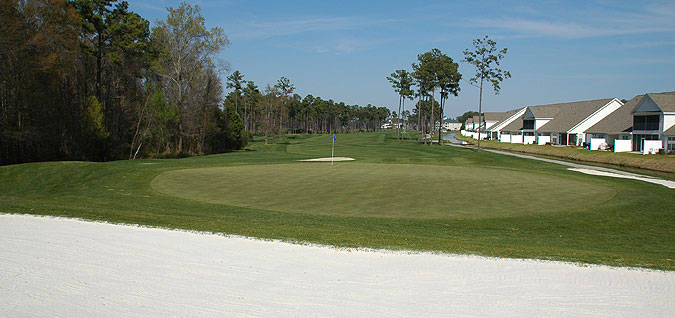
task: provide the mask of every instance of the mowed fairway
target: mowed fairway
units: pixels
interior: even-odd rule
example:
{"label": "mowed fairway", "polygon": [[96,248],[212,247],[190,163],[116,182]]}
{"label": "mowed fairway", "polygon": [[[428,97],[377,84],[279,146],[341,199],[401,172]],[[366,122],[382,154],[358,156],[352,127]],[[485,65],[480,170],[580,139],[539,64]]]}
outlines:
{"label": "mowed fairway", "polygon": [[[539,174],[506,169],[408,164],[362,164],[354,162],[342,163],[331,166],[330,162],[258,165],[178,170],[165,172],[153,180],[152,187],[157,191],[183,198],[228,205],[277,211],[353,216],[424,218],[466,217],[470,218],[515,216],[520,214],[545,213],[573,210],[583,206],[599,204],[612,197],[614,192],[606,187],[559,176],[543,176]],[[539,195],[527,196],[522,194],[527,188],[535,189]],[[476,190],[481,192],[481,199],[478,204],[475,199]],[[447,185],[461,185],[451,190]],[[489,179],[490,187],[484,187]]]}
{"label": "mowed fairway", "polygon": [[268,146],[258,139],[246,151],[182,159],[121,161],[104,163],[82,162],[44,162],[0,167],[0,212],[66,216],[85,219],[232,234],[296,242],[311,242],[338,246],[433,251],[501,257],[546,259],[675,270],[675,190],[641,181],[587,175],[567,170],[565,166],[461,148],[423,145],[411,140],[395,140],[395,132],[337,135],[334,155],[355,158],[352,162],[339,162],[332,167],[327,162],[299,162],[304,159],[330,157],[332,135],[290,135]]}

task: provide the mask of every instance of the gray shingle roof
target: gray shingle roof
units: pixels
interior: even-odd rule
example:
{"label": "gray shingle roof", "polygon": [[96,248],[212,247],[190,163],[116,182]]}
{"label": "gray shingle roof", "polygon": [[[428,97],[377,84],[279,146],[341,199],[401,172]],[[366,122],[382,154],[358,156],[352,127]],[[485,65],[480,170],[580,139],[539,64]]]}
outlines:
{"label": "gray shingle roof", "polygon": [[589,133],[602,133],[607,134],[628,133],[632,131],[633,119],[631,112],[632,110],[645,95],[636,96],[600,121],[596,124],[584,132]]}
{"label": "gray shingle roof", "polygon": [[503,114],[505,113],[497,112],[485,112],[483,116],[483,117],[485,120],[486,121],[497,121],[505,119],[503,118]]}
{"label": "gray shingle roof", "polygon": [[669,135],[675,135],[675,125],[672,126],[668,129],[665,131],[664,130],[664,134]]}
{"label": "gray shingle roof", "polygon": [[[514,115],[518,112],[522,110],[522,108],[520,108],[516,109],[510,110],[506,112],[494,113],[489,113],[487,112],[485,113],[486,121],[489,120],[489,121],[496,120],[497,122],[489,128],[487,129],[489,130],[497,126]],[[511,124],[520,120],[517,119],[510,123]]]}
{"label": "gray shingle roof", "polygon": [[564,105],[562,104],[551,104],[549,105],[542,105],[532,106],[528,107],[528,108],[535,118],[554,118],[560,111],[560,105]]}
{"label": "gray shingle roof", "polygon": [[514,120],[503,128],[502,127],[502,131],[519,131],[523,129],[523,125],[522,116],[519,118]]}
{"label": "gray shingle roof", "polygon": [[553,119],[538,129],[537,132],[564,132],[568,131],[576,125],[602,107],[609,103],[613,98],[605,99],[557,104],[549,105],[547,106],[560,108],[558,112],[553,118]]}
{"label": "gray shingle roof", "polygon": [[484,113],[484,117],[486,121],[497,121],[497,123],[501,122],[509,118],[522,109],[523,108],[517,108],[519,109],[510,110],[506,112],[486,112]]}
{"label": "gray shingle roof", "polygon": [[649,93],[647,94],[658,106],[663,112],[675,112],[675,92],[665,92],[663,93]]}
{"label": "gray shingle roof", "polygon": [[[608,103],[613,100],[612,98],[595,100],[543,105],[529,106],[528,110],[533,114],[535,118],[552,118],[550,121],[538,129],[537,132],[566,132],[577,124]],[[515,120],[503,128],[502,131],[518,131],[523,129],[522,117],[520,120]]]}

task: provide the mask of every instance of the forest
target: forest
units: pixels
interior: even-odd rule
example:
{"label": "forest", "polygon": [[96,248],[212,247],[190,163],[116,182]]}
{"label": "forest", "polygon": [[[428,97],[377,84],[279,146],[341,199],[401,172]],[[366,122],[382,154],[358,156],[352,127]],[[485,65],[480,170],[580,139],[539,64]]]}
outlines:
{"label": "forest", "polygon": [[176,8],[167,8],[167,17],[152,23],[130,10],[127,1],[107,0],[0,0],[0,161],[0,165],[38,161],[65,160],[84,160],[101,161],[146,158],[178,157],[225,152],[243,148],[255,136],[277,136],[289,133],[318,133],[377,130],[390,114],[386,107],[349,105],[308,95],[304,97],[294,93],[295,87],[283,75],[278,82],[260,88],[252,81],[246,81],[239,71],[232,72],[224,84],[220,77],[229,70],[218,55],[231,44],[223,29],[207,27],[199,7],[184,2]]}

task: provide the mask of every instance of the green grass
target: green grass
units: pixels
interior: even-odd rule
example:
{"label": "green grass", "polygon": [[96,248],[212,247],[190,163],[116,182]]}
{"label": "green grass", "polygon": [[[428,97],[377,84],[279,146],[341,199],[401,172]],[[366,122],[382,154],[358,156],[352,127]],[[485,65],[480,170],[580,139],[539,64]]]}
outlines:
{"label": "green grass", "polygon": [[[256,141],[246,151],[226,154],[180,159],[124,161],[104,163],[74,162],[47,162],[0,167],[0,212],[23,213],[77,217],[85,219],[237,234],[265,238],[322,243],[340,246],[424,250],[492,256],[548,259],[675,270],[675,223],[674,190],[640,181],[592,176],[568,171],[563,166],[459,148],[423,145],[409,141],[396,141],[391,133],[337,135],[336,155],[357,158],[355,162],[339,162],[332,170],[329,163],[303,163],[296,160],[330,156],[330,136],[285,136],[279,143],[268,146]],[[334,193],[329,181],[338,182],[352,187]],[[313,183],[301,191],[294,191],[305,182]],[[353,195],[363,195],[363,200],[346,200]],[[522,190],[520,196],[506,196],[518,189]],[[300,172],[310,176],[297,177]]]}
{"label": "green grass", "polygon": [[[215,203],[275,211],[352,216],[423,218],[476,218],[503,217],[534,213],[551,213],[575,209],[588,205],[600,204],[604,202],[593,199],[597,197],[610,198],[615,194],[610,188],[563,176],[548,176],[516,170],[481,167],[384,164],[365,164],[354,162],[341,162],[333,166],[328,162],[312,163],[275,164],[175,170],[166,172],[154,179],[151,185],[157,191],[183,198]],[[492,191],[482,191],[480,204],[476,204],[474,192],[484,187],[487,180],[491,180],[489,187]],[[540,195],[523,198],[524,185],[536,190]],[[450,192],[447,186],[453,184],[463,184]],[[439,199],[423,200],[424,196]]]}

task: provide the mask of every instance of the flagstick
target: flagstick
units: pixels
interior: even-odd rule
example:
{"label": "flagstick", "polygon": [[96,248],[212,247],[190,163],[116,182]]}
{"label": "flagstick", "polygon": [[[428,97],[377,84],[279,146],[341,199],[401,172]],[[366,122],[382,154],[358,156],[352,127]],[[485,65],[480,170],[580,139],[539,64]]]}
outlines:
{"label": "flagstick", "polygon": [[331,158],[331,166],[333,166],[334,156],[334,149],[335,139],[335,135],[333,135],[332,151]]}

